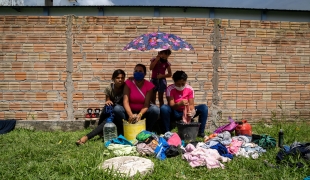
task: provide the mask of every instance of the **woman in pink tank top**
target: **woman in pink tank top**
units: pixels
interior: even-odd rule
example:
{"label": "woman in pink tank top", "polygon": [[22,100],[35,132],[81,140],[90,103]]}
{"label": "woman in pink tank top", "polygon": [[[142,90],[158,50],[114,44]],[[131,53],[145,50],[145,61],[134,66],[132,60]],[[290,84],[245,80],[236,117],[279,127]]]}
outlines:
{"label": "woman in pink tank top", "polygon": [[134,73],[133,75],[134,79],[129,79],[125,81],[123,101],[123,110],[115,111],[115,118],[124,119],[131,123],[134,123],[142,119],[146,118],[146,130],[152,131],[153,126],[159,117],[160,109],[155,105],[150,104],[152,93],[152,89],[155,87],[152,83],[144,79],[146,73],[146,69],[145,65],[141,64],[137,64],[134,69]]}

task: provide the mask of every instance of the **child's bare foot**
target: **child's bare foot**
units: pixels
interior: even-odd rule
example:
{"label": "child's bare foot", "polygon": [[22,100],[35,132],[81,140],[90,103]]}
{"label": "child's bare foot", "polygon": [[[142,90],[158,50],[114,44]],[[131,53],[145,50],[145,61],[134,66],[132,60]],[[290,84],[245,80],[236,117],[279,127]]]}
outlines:
{"label": "child's bare foot", "polygon": [[88,137],[87,136],[83,136],[82,138],[77,141],[76,140],[76,145],[82,145],[86,143],[88,139]]}

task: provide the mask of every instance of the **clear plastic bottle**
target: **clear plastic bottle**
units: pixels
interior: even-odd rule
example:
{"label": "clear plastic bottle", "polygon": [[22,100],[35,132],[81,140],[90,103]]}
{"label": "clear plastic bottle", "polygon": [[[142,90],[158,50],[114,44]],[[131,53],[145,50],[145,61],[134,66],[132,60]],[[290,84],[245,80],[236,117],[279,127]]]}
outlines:
{"label": "clear plastic bottle", "polygon": [[116,125],[112,122],[113,118],[114,117],[109,117],[106,122],[106,123],[103,128],[104,143],[111,140],[115,138],[117,138],[117,129]]}

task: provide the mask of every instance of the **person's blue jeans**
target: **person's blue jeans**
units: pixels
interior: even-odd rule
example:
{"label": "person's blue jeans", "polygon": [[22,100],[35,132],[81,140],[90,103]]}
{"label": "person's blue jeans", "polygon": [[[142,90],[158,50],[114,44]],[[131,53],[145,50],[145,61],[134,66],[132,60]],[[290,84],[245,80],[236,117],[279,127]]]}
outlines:
{"label": "person's blue jeans", "polygon": [[[160,108],[155,105],[150,105],[150,106],[146,112],[141,118],[142,119],[146,118],[146,130],[148,131],[152,131],[154,125],[158,118],[160,113]],[[122,120],[128,120],[129,117],[126,112],[123,106],[118,105],[114,107],[114,120],[115,124],[121,124],[123,123]],[[123,127],[121,130],[122,134],[124,134],[123,131]],[[137,114],[140,112],[132,112]]]}
{"label": "person's blue jeans", "polygon": [[[170,124],[172,118],[175,121],[182,120],[183,112],[184,111],[180,111],[174,110],[169,106],[165,104],[160,107],[160,114],[161,120],[163,124],[165,132],[170,131]],[[195,116],[192,118],[199,116],[198,121],[200,123],[199,132],[197,133],[204,133],[205,128],[208,116],[208,108],[205,104],[201,104],[196,106],[195,105],[196,112]]]}

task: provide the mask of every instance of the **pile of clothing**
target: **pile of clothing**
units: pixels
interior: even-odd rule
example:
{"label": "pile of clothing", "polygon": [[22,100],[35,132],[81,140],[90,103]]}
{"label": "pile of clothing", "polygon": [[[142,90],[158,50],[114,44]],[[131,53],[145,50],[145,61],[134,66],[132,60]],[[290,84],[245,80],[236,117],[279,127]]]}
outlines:
{"label": "pile of clothing", "polygon": [[[155,133],[144,130],[142,131],[136,136],[137,142],[133,143],[129,142],[125,137],[121,135],[116,138],[109,141],[104,145],[116,155],[127,155],[132,154],[130,155],[154,156],[162,161],[168,157],[172,157],[176,156],[180,154],[180,149],[182,142],[178,134],[170,132],[166,132],[162,137],[155,134]],[[109,152],[104,152],[107,153]]]}
{"label": "pile of clothing", "polygon": [[252,157],[250,158],[257,159],[262,153],[266,152],[266,150],[258,145],[252,142],[252,137],[250,136],[242,135],[231,137],[231,133],[227,131],[224,131],[224,132],[217,134],[211,138],[208,139],[205,143],[204,147],[207,148],[216,148],[220,147],[221,151],[227,153],[223,155],[232,159],[233,155],[246,157],[247,158]]}
{"label": "pile of clothing", "polygon": [[137,151],[142,155],[155,155],[157,159],[163,160],[167,158],[168,157],[173,157],[179,155],[180,151],[178,147],[182,146],[182,141],[177,133],[167,132],[162,137],[157,135],[154,133],[147,131],[142,131],[135,137],[138,141],[137,145]]}
{"label": "pile of clothing", "polygon": [[212,134],[209,136],[205,137],[205,142],[192,143],[188,144],[185,148],[185,153],[182,155],[183,159],[186,159],[192,167],[205,166],[210,169],[213,168],[224,168],[224,165],[220,162],[228,162],[233,159],[234,156],[241,156],[243,157],[256,159],[263,153],[267,151],[255,143],[251,142],[252,138],[249,136],[242,135],[231,137],[231,133],[227,131],[223,131],[222,133],[216,134]]}
{"label": "pile of clothing", "polygon": [[[232,137],[230,132],[226,131],[216,134],[211,134],[210,136],[206,137],[204,142],[191,142],[185,145],[184,141],[182,141],[177,133],[167,132],[161,136],[156,135],[155,133],[144,130],[137,134],[136,139],[137,141],[133,143],[128,141],[125,137],[120,135],[119,137],[108,142],[104,145],[110,150],[112,150],[115,155],[132,155],[153,156],[161,160],[171,157],[174,157],[182,154],[182,158],[188,162],[191,167],[205,166],[210,169],[215,168],[222,168],[226,167],[222,163],[231,161],[236,156],[240,156],[248,158],[257,159],[262,153],[266,152],[266,148],[272,147],[275,145],[275,141],[272,137],[265,135],[260,136],[256,135],[252,136],[241,135]],[[261,147],[260,145],[264,145],[266,147]],[[253,142],[254,139],[256,143]]]}

